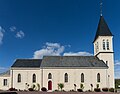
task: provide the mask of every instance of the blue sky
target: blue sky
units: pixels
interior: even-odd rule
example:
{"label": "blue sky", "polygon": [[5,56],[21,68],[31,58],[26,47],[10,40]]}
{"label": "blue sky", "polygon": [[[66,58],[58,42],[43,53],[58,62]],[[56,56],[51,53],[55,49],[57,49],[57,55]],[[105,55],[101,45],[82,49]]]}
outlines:
{"label": "blue sky", "polygon": [[[0,72],[4,71],[12,65],[15,59],[20,58],[42,58],[43,55],[71,55],[69,54],[78,55],[92,55],[93,53],[93,44],[92,44],[96,31],[98,23],[100,16],[100,1],[98,0],[28,0],[0,0]],[[114,36],[114,41],[115,63],[115,74],[116,78],[120,78],[120,43],[119,45],[120,37],[120,15],[119,11],[120,7],[120,0],[103,0],[103,15],[110,29]]]}

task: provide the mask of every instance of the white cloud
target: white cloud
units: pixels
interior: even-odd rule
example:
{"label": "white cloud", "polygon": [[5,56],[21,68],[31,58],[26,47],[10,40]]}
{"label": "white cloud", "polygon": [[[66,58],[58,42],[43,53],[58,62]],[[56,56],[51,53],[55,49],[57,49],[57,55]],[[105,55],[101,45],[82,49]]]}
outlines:
{"label": "white cloud", "polygon": [[15,32],[16,31],[16,27],[15,26],[11,26],[10,29],[11,32]]}
{"label": "white cloud", "polygon": [[21,30],[17,31],[17,27],[16,26],[12,26],[8,29],[10,29],[10,31],[16,33],[15,36],[16,38],[20,38],[20,39],[24,37],[25,35],[25,33]]}
{"label": "white cloud", "polygon": [[[12,26],[9,28],[11,32],[15,32],[16,33],[15,36],[16,38],[20,38],[20,39],[24,37],[25,35],[23,31],[21,29],[18,33],[16,30],[17,28],[14,26]],[[6,37],[4,36],[5,30],[1,25],[0,27],[0,43],[1,45],[3,41],[3,37]]]}
{"label": "white cloud", "polygon": [[4,70],[8,68],[2,67],[0,67],[0,70]]}
{"label": "white cloud", "polygon": [[52,55],[57,56],[61,55],[61,52],[62,54],[65,48],[66,47],[62,46],[58,43],[49,43],[47,42],[43,48],[34,52],[34,58],[37,59],[42,58],[44,56],[54,56]]}
{"label": "white cloud", "polygon": [[120,60],[115,60],[115,64],[113,65],[117,66],[120,66]]}
{"label": "white cloud", "polygon": [[115,78],[120,78],[120,60],[115,60],[115,65],[114,63],[115,69]]}
{"label": "white cloud", "polygon": [[88,52],[75,52],[77,53],[71,52],[66,53],[62,54],[65,56],[91,56],[94,55]]}
{"label": "white cloud", "polygon": [[[41,58],[40,59],[44,56],[61,56],[59,55],[63,54],[63,56],[90,56],[94,55],[88,52],[75,52],[77,53],[72,52],[64,53],[65,47],[66,46],[63,46],[58,43],[48,43],[48,41],[45,45],[44,47],[43,45],[43,48],[34,52],[34,54],[33,58],[37,59]],[[71,47],[69,44],[68,47]]]}
{"label": "white cloud", "polygon": [[21,29],[20,31],[16,33],[16,38],[23,38],[25,35],[23,31]]}
{"label": "white cloud", "polygon": [[0,25],[0,31],[4,33],[5,32],[4,27],[3,29]]}
{"label": "white cloud", "polygon": [[2,44],[2,42],[4,35],[5,30],[0,26],[0,44]]}

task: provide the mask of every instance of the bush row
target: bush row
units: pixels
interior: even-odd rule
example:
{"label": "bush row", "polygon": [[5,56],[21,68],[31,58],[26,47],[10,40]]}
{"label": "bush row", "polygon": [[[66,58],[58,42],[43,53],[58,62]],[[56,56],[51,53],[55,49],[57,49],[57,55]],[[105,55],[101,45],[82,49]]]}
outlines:
{"label": "bush row", "polygon": [[[108,92],[114,92],[116,90],[113,88],[102,88],[102,91],[106,92],[110,91]],[[97,92],[101,92],[101,89],[99,88],[94,88],[94,91]]]}
{"label": "bush row", "polygon": [[[9,91],[20,91],[14,88],[9,88]],[[47,90],[44,86],[43,88],[42,86],[41,91],[47,91]],[[36,91],[32,88],[28,88],[29,91]]]}
{"label": "bush row", "polygon": [[[103,89],[98,88],[94,88],[94,91],[97,92],[101,92],[101,90],[105,92],[109,92],[108,91],[110,92],[114,92],[116,90],[113,88],[101,88]],[[17,89],[13,88],[9,88],[9,91],[17,91]],[[42,86],[41,91],[47,91],[47,90],[44,86],[43,88]],[[78,92],[83,92],[83,89],[77,89]],[[27,89],[30,91],[34,91],[34,89],[32,88]],[[74,91],[74,90],[73,89],[73,91]]]}

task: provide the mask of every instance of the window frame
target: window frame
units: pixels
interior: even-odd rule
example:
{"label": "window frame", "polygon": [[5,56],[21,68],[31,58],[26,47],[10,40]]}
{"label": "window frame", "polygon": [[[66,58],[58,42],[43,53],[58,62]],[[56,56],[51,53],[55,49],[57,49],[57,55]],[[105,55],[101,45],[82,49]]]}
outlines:
{"label": "window frame", "polygon": [[17,82],[20,83],[21,83],[21,74],[19,73],[17,78]]}
{"label": "window frame", "polygon": [[107,50],[110,50],[109,45],[109,40],[106,41]]}
{"label": "window frame", "polygon": [[81,73],[81,83],[84,83],[84,73]]}
{"label": "window frame", "polygon": [[32,77],[32,82],[35,83],[36,83],[36,74],[33,74]]}
{"label": "window frame", "polygon": [[52,79],[52,74],[50,72],[48,75],[48,79]]}
{"label": "window frame", "polygon": [[98,73],[97,76],[97,81],[99,84],[101,79],[100,78],[100,73]]}
{"label": "window frame", "polygon": [[3,86],[7,86],[8,84],[8,80],[7,79],[3,79]]}
{"label": "window frame", "polygon": [[68,73],[65,73],[64,76],[64,82],[67,83],[68,83]]}
{"label": "window frame", "polygon": [[105,44],[105,40],[103,40],[103,50],[106,50]]}

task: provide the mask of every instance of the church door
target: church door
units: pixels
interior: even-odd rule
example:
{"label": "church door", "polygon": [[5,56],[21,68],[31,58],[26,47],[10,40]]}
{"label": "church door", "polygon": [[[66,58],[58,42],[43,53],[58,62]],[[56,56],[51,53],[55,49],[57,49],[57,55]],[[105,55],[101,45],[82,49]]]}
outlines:
{"label": "church door", "polygon": [[52,81],[48,81],[48,90],[52,90]]}

